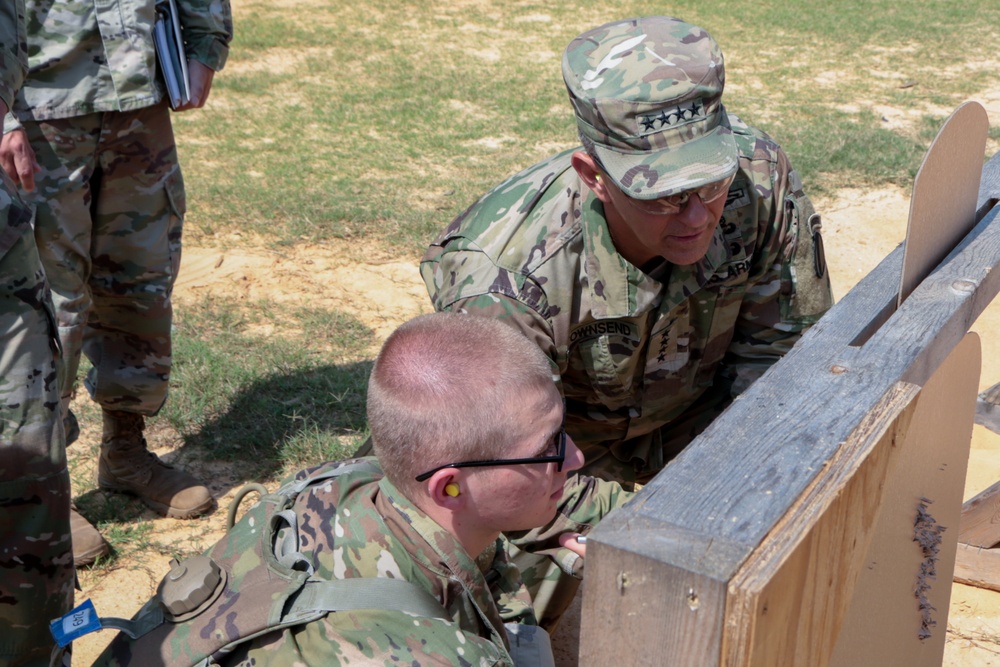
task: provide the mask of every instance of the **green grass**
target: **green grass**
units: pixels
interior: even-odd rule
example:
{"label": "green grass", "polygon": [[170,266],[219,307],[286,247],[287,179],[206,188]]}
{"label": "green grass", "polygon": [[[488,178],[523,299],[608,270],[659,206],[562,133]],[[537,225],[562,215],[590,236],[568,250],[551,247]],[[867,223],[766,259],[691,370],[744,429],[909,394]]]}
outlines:
{"label": "green grass", "polygon": [[[247,309],[209,299],[198,307],[185,309],[177,317],[174,342],[175,363],[171,381],[171,397],[161,414],[189,445],[205,450],[211,457],[240,463],[254,477],[268,477],[330,458],[341,458],[351,453],[363,437],[365,426],[364,404],[370,361],[362,358],[374,340],[371,331],[344,313],[297,309],[289,310],[264,302]],[[254,332],[270,321],[284,324],[280,337]]]}
{"label": "green grass", "polygon": [[[667,11],[659,2],[618,2],[595,7],[573,3],[433,3],[416,6],[383,1],[308,3],[307,20],[291,19],[288,7],[255,0],[236,3],[236,36],[227,68],[216,79],[208,109],[177,116],[177,127],[192,203],[189,221],[206,236],[222,238],[235,229],[250,230],[280,244],[331,238],[362,239],[416,255],[441,227],[499,179],[578,141],[560,76],[560,53],[572,36],[601,23],[623,17]],[[930,114],[936,127],[959,102],[976,95],[994,78],[996,67],[983,58],[997,41],[1000,7],[988,0],[964,2],[755,2],[730,0],[717,3],[677,2],[668,11],[708,28],[724,48],[728,65],[727,107],[772,134],[786,149],[813,193],[830,193],[841,186],[909,185],[929,140],[919,125],[888,129],[877,106]]]}
{"label": "green grass", "polygon": [[[169,400],[156,418],[148,420],[145,435],[153,449],[166,444],[176,450],[170,460],[207,482],[209,473],[200,463],[213,461],[225,463],[234,488],[255,480],[273,483],[294,471],[325,461],[349,457],[366,439],[365,398],[374,333],[352,317],[341,312],[287,307],[266,301],[241,306],[210,297],[177,310],[174,323],[174,362]],[[93,470],[99,454],[96,441],[84,451],[82,441],[71,450],[70,467],[75,500],[80,512],[98,528],[112,547],[112,554],[95,564],[96,571],[113,567],[149,551],[181,558],[202,552],[209,525],[183,539],[165,541],[157,536],[149,511],[137,497],[96,490]],[[83,422],[99,429],[101,416],[96,404],[83,397],[73,403]],[[80,382],[90,366],[85,360],[80,370]],[[279,335],[269,333],[274,323],[280,323]],[[217,513],[228,509],[222,502]]]}

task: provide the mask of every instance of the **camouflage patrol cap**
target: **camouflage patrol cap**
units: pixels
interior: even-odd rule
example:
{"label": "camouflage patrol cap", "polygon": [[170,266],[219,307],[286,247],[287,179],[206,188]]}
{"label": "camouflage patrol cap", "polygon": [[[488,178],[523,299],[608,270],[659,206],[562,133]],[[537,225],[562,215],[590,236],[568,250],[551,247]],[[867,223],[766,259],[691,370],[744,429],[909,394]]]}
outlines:
{"label": "camouflage patrol cap", "polygon": [[624,192],[637,199],[656,199],[719,180],[735,172],[737,165],[737,149],[721,98],[725,81],[723,54],[715,40],[701,28],[671,17],[642,17],[607,24],[579,35],[567,46],[562,60],[563,75],[575,112],[580,135],[587,151],[598,159],[605,170]]}

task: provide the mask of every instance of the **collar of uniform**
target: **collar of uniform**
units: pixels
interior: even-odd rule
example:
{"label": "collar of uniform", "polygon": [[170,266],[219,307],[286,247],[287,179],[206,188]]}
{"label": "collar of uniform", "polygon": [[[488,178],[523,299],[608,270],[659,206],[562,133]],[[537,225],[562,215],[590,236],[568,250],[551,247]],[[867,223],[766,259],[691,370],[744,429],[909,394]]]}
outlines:
{"label": "collar of uniform", "polygon": [[[386,501],[391,509],[401,515],[407,525],[423,539],[439,559],[436,563],[426,558],[420,559],[444,576],[461,578],[471,584],[479,584],[467,575],[472,570],[479,571],[474,559],[455,537],[417,507],[391,483],[387,477],[383,477],[379,482],[382,500]],[[441,569],[442,564],[446,567],[446,571]]]}
{"label": "collar of uniform", "polygon": [[[376,504],[389,526],[393,523],[388,517],[393,510],[411,530],[417,534],[395,535],[402,541],[409,541],[408,550],[413,557],[429,569],[446,579],[459,582],[468,593],[476,609],[462,612],[466,616],[473,614],[484,620],[489,620],[495,643],[504,644],[505,634],[502,630],[503,624],[486,580],[476,561],[453,535],[438,524],[417,507],[391,483],[386,476],[379,481],[380,494]],[[453,614],[452,601],[446,600],[449,612]],[[429,557],[428,548],[436,557]]]}
{"label": "collar of uniform", "polygon": [[[657,306],[663,295],[664,285],[641,271],[618,253],[613,244],[601,201],[589,190],[583,205],[583,219],[585,251],[585,271],[589,282],[591,313],[597,318],[631,317]],[[673,265],[668,275],[669,294],[665,295],[669,301],[682,300],[704,287],[729,258],[729,252],[721,223],[716,228],[706,256],[697,264],[684,266]]]}
{"label": "collar of uniform", "polygon": [[660,298],[663,285],[647,275],[619,254],[614,246],[604,212],[603,204],[592,191],[587,190],[582,209],[582,219],[585,252],[584,269],[588,281],[590,313],[597,319],[631,317],[655,307]]}
{"label": "collar of uniform", "polygon": [[709,283],[720,267],[725,265],[729,257],[729,252],[721,223],[716,228],[706,256],[696,264],[683,266],[676,265],[672,266],[667,292],[664,296],[664,301],[661,305],[661,310],[669,311],[698,291],[705,287]]}

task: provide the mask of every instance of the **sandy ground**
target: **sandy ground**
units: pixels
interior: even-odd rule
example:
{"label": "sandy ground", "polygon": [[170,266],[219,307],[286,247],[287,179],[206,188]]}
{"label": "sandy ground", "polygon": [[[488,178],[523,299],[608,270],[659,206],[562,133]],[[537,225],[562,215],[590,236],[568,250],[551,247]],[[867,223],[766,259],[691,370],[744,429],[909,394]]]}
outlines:
{"label": "sandy ground", "polygon": [[[186,245],[176,294],[178,309],[207,293],[220,297],[253,300],[264,297],[292,303],[309,301],[312,306],[334,308],[351,313],[373,329],[381,341],[396,325],[429,308],[414,258],[360,256],[357,248],[336,244],[270,251],[223,251]],[[815,200],[824,217],[824,236],[836,294],[841,297],[904,238],[908,208],[908,192],[897,190],[870,192],[843,190],[836,198]],[[971,667],[1000,664],[1000,594],[955,584],[952,591],[944,665]],[[79,600],[91,597],[101,615],[130,617],[151,594],[168,567],[168,557],[155,547],[117,560],[110,568],[81,571]],[[206,548],[220,536],[233,490],[243,484],[225,464],[201,461],[201,474],[219,498],[220,509],[207,518],[186,522],[154,517],[149,511],[141,517],[153,521],[154,544],[183,543],[186,548]],[[965,493],[968,498],[1000,479],[1000,436],[976,426]],[[982,335],[984,364],[981,382],[983,389],[1000,380],[1000,327],[1000,303],[993,305],[973,328]],[[85,420],[80,442],[71,449],[76,476],[92,474],[93,457],[100,430],[97,424]],[[75,644],[75,665],[89,665],[112,636],[106,631],[83,638]],[[574,616],[569,616],[556,637],[560,665],[575,665],[571,652]],[[158,454],[171,461],[180,443],[175,434],[156,431],[155,424],[149,438]]]}

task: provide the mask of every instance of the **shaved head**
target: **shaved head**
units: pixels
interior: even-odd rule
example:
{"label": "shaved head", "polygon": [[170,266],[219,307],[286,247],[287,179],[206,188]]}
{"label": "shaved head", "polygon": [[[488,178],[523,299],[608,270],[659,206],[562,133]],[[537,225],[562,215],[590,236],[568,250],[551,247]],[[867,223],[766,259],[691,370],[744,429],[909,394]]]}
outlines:
{"label": "shaved head", "polygon": [[507,447],[525,436],[525,426],[516,419],[522,406],[554,388],[550,361],[537,346],[512,327],[494,319],[455,313],[435,313],[414,318],[401,326],[386,341],[372,369],[368,391],[367,411],[374,449],[387,476],[402,491],[413,487],[415,476],[425,470],[454,461],[503,458]]}

